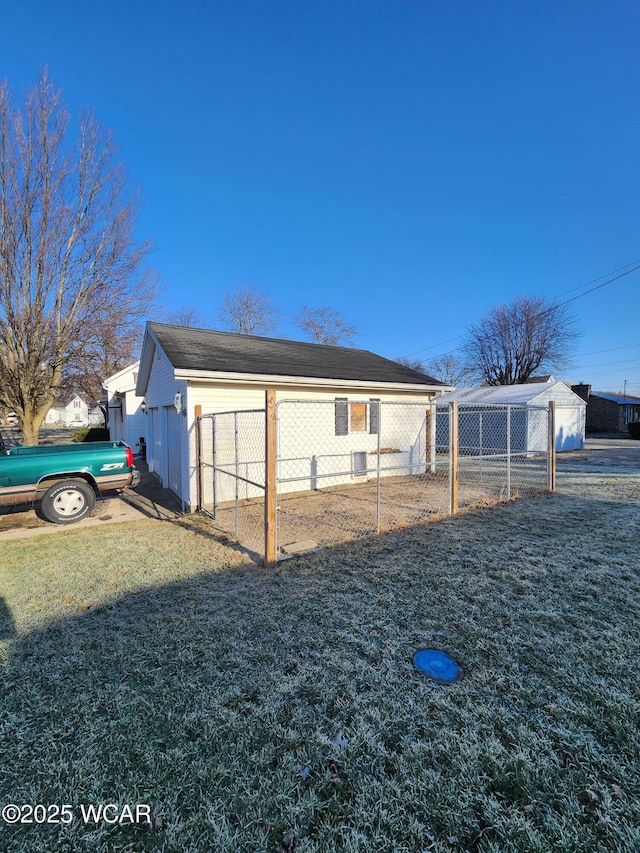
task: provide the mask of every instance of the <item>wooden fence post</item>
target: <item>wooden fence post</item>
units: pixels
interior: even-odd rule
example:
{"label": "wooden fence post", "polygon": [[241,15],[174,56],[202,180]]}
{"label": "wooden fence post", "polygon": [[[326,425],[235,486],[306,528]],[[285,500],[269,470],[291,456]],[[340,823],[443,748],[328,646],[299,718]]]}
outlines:
{"label": "wooden fence post", "polygon": [[458,456],[459,440],[458,417],[459,414],[457,401],[449,404],[450,434],[450,514],[455,515],[458,511]]}
{"label": "wooden fence post", "polygon": [[194,410],[195,414],[195,436],[196,458],[196,474],[197,496],[197,511],[201,511],[203,502],[202,489],[202,480],[201,437],[201,427],[200,418],[202,414],[202,405],[196,405]]}
{"label": "wooden fence post", "polygon": [[548,484],[550,492],[556,492],[556,452],[555,429],[555,401],[549,401],[549,427],[548,444],[549,450],[548,475]]}
{"label": "wooden fence post", "polygon": [[274,389],[267,389],[265,393],[265,493],[264,516],[265,549],[264,562],[266,567],[273,567],[276,562],[276,514],[277,492],[277,458],[276,435],[276,393]]}

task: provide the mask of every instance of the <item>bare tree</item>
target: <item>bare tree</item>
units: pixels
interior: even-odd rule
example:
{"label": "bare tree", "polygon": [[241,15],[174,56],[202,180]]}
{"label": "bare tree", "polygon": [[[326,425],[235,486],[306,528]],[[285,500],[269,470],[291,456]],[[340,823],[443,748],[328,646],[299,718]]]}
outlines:
{"label": "bare tree", "polygon": [[81,391],[101,408],[106,424],[107,414],[103,384],[106,379],[131,364],[137,357],[142,340],[144,329],[139,317],[134,320],[119,308],[115,307],[94,318],[91,331],[87,328],[88,335],[83,345],[66,366],[63,381],[64,389]]}
{"label": "bare tree", "polygon": [[463,382],[472,379],[472,374],[464,361],[453,353],[448,353],[435,357],[429,360],[427,364],[427,372],[442,382],[447,385],[455,386],[459,385]]}
{"label": "bare tree", "polygon": [[205,321],[197,309],[192,306],[188,306],[169,312],[166,316],[166,322],[170,324],[194,328],[209,328],[210,324]]}
{"label": "bare tree", "polygon": [[337,310],[326,307],[312,308],[304,304],[301,314],[293,318],[294,322],[305,334],[308,339],[321,344],[345,346],[353,346],[353,339],[358,333],[355,327],[347,325]]}
{"label": "bare tree", "polygon": [[116,161],[116,146],[111,134],[102,130],[91,116],[82,116],[75,140],[69,130],[69,116],[62,104],[60,91],[53,86],[46,71],[28,95],[23,112],[12,108],[7,83],[0,85],[0,384],[5,402],[22,418],[24,443],[37,443],[38,431],[63,382],[64,372],[82,356],[99,320],[117,316],[129,323],[145,314],[155,294],[155,279],[143,265],[150,246],[135,241],[137,197],[127,192],[125,171]]}
{"label": "bare tree", "polygon": [[428,371],[424,363],[418,359],[414,359],[408,356],[400,356],[395,359],[396,362],[404,366],[424,375],[428,375]]}
{"label": "bare tree", "polygon": [[239,284],[234,293],[224,295],[224,306],[219,313],[219,317],[226,328],[233,332],[247,335],[268,334],[274,330],[280,313],[272,304],[270,300],[254,287],[243,287]]}
{"label": "bare tree", "polygon": [[563,305],[547,305],[542,298],[523,296],[488,313],[480,322],[469,327],[465,353],[469,368],[490,385],[511,385],[525,382],[540,369],[557,369],[567,366],[573,343],[578,335],[575,324],[575,318]]}

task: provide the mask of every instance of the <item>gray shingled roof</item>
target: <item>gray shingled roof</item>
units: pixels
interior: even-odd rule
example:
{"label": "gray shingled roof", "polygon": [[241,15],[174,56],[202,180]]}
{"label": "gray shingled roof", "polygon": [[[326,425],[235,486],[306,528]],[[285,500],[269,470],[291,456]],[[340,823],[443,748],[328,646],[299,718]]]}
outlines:
{"label": "gray shingled roof", "polygon": [[149,322],[148,326],[175,369],[300,377],[440,386],[444,383],[366,350],[236,334]]}
{"label": "gray shingled roof", "polygon": [[634,395],[619,393],[608,391],[592,391],[590,396],[593,396],[620,404],[620,405],[631,404],[637,405],[640,401],[640,397]]}

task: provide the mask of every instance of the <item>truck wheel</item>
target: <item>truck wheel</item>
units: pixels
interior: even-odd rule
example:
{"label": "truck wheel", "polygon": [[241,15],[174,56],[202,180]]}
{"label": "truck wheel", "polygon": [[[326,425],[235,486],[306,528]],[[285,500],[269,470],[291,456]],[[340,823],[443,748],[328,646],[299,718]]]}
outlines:
{"label": "truck wheel", "polygon": [[90,514],[95,504],[95,494],[92,487],[85,482],[74,480],[68,480],[57,483],[48,489],[41,499],[41,512],[47,520],[54,523],[72,523],[80,520]]}

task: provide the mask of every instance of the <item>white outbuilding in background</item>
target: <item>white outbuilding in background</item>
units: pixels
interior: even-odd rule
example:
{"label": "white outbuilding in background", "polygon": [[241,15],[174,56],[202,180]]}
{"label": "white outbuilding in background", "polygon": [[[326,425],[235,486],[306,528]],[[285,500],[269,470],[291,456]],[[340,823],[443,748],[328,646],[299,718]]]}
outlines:
{"label": "white outbuilding in background", "polygon": [[[461,410],[467,409],[466,421],[469,425],[469,432],[480,435],[481,411],[490,406],[511,406],[518,407],[517,417],[522,420],[521,435],[530,441],[529,433],[534,427],[534,418],[527,418],[526,409],[537,410],[548,405],[552,400],[555,404],[555,442],[557,451],[577,450],[584,447],[586,415],[586,404],[565,382],[552,380],[504,386],[483,386],[476,388],[459,389],[445,394],[438,400],[438,406],[457,401]],[[490,433],[492,422],[502,435],[505,429],[498,420],[484,417],[482,421],[483,442],[488,447],[493,446]],[[540,449],[532,444],[530,448],[525,446],[516,450]],[[475,416],[477,423],[470,423]],[[539,424],[539,418],[535,418],[535,423]],[[477,407],[477,415],[473,414]]]}
{"label": "white outbuilding in background", "polygon": [[136,455],[144,452],[147,423],[144,413],[143,405],[143,398],[136,395],[136,385],[140,363],[138,361],[106,379],[103,385],[107,393],[108,417],[108,426],[111,440],[122,440],[130,446]]}

